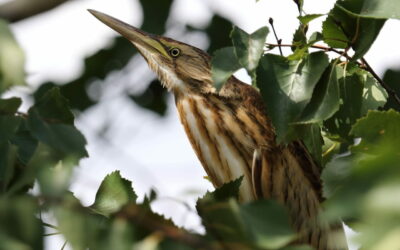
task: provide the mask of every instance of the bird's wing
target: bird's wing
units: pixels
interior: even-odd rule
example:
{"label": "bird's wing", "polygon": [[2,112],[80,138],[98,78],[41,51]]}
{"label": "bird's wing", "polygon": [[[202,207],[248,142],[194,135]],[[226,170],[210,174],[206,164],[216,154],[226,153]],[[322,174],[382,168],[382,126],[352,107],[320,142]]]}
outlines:
{"label": "bird's wing", "polygon": [[321,203],[324,199],[322,195],[322,185],[320,177],[321,177],[321,169],[320,167],[313,158],[306,147],[302,141],[295,141],[288,145],[288,148],[292,155],[296,158],[298,163],[302,170],[302,172],[307,180],[308,180],[315,191],[318,197]]}
{"label": "bird's wing", "polygon": [[319,168],[308,152],[302,142],[297,141],[285,146],[266,149],[262,148],[256,149],[254,153],[251,173],[252,177],[253,190],[257,198],[276,198],[285,203],[292,189],[296,193],[297,186],[301,186],[308,195],[316,198],[316,202],[319,203],[323,201],[322,194],[322,190],[320,178],[320,172]]}

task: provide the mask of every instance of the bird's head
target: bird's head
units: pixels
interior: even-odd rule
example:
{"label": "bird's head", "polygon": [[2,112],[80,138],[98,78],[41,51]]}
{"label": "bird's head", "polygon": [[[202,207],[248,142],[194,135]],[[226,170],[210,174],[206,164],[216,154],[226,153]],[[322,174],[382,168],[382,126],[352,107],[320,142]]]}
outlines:
{"label": "bird's head", "polygon": [[184,43],[165,37],[148,33],[125,23],[117,19],[100,12],[93,10],[88,10],[91,14],[129,40],[135,46],[145,59],[150,67],[157,75],[163,85],[174,92],[197,91],[205,93],[214,92],[211,76],[210,67],[210,56],[205,52],[199,49]]}

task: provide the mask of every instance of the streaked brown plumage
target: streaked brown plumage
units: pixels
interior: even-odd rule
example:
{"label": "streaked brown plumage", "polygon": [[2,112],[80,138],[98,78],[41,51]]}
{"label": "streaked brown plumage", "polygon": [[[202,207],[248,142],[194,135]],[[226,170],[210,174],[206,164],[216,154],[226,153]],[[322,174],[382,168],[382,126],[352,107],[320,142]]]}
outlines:
{"label": "streaked brown plumage", "polygon": [[321,192],[320,171],[301,142],[297,141],[286,146],[276,145],[274,128],[266,115],[264,105],[258,91],[232,76],[219,92],[213,87],[210,69],[210,56],[202,50],[168,38],[147,33],[97,11],[89,11],[103,22],[123,35],[134,44],[165,87],[173,92],[178,112],[186,133],[202,165],[213,183],[216,187],[244,175],[239,196],[244,202],[262,198],[273,198],[288,208],[293,227],[299,235],[295,243],[308,243],[318,250],[327,249],[347,249],[342,226],[332,226],[317,219],[321,207],[322,197]]}

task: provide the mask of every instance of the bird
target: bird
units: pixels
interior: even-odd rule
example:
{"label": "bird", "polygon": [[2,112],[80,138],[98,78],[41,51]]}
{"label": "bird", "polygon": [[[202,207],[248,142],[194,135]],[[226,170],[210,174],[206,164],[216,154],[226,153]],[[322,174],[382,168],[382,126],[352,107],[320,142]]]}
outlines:
{"label": "bird", "polygon": [[329,223],[319,219],[324,199],[322,195],[322,186],[320,178],[320,168],[301,141],[294,141],[286,145],[278,144],[274,128],[267,114],[265,105],[258,90],[250,85],[242,82],[233,76],[229,78],[220,90],[216,89],[213,83],[211,71],[211,56],[201,49],[167,37],[146,32],[108,15],[95,10],[87,10],[102,22],[119,33],[130,41],[143,57],[152,71],[154,71],[163,86],[175,96],[175,103],[182,125],[191,144],[208,177],[215,187],[220,187],[225,183],[243,177],[239,192],[239,200],[243,203],[261,199],[273,199],[287,208],[292,228],[297,232],[297,238],[291,244],[308,244],[318,250],[345,250],[347,247],[342,223]]}

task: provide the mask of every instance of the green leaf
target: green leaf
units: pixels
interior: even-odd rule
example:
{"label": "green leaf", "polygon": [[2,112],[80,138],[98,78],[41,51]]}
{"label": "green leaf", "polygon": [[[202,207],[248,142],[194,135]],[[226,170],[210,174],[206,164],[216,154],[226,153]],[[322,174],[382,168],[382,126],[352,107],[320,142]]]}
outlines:
{"label": "green leaf", "polygon": [[233,47],[225,47],[227,48],[220,49],[215,52],[211,62],[212,66],[212,78],[215,86],[218,90],[222,88],[223,84],[238,70],[242,67],[238,62],[235,55]]}
{"label": "green leaf", "polygon": [[[20,170],[16,173],[18,174],[18,178],[14,178],[13,182],[8,191],[8,193],[14,194],[23,191],[27,191],[33,187],[34,181],[38,178],[38,174],[45,169],[51,168],[57,165],[61,160],[59,154],[50,147],[44,144],[39,143],[36,148],[34,153],[29,161],[27,165],[22,168],[18,164],[18,168],[15,168],[15,170]],[[41,190],[45,193],[49,192],[50,194],[53,190]],[[49,180],[50,183],[54,180]],[[41,184],[41,182],[38,183]]]}
{"label": "green leaf", "polygon": [[220,187],[215,189],[213,192],[207,192],[202,198],[198,199],[197,203],[206,203],[220,201],[225,201],[231,198],[233,198],[238,199],[240,186],[242,182],[243,178],[243,176],[239,178],[230,182],[226,183]]}
{"label": "green leaf", "polygon": [[95,203],[90,207],[96,212],[107,216],[119,210],[123,206],[130,202],[136,202],[137,196],[133,190],[131,181],[126,179],[122,178],[119,171],[115,171],[105,177],[100,186],[96,194]]}
{"label": "green leaf", "polygon": [[308,53],[308,49],[306,33],[308,28],[306,25],[300,24],[298,28],[294,33],[292,42],[294,46],[293,45],[292,50],[294,50],[294,53],[287,58],[290,60],[299,60],[304,58]]}
{"label": "green leaf", "polygon": [[23,120],[20,125],[17,131],[14,135],[12,139],[10,140],[12,144],[16,145],[18,148],[18,156],[19,162],[20,160],[22,164],[27,165],[32,156],[33,155],[38,144],[38,142],[31,134],[27,127],[27,123],[26,120]]}
{"label": "green leaf", "polygon": [[61,124],[56,124],[48,123],[41,118],[37,109],[32,107],[29,111],[28,123],[28,127],[34,137],[38,140],[46,144],[51,147],[57,151],[61,160],[67,157],[71,157],[79,159],[88,155],[86,149],[85,150],[86,141],[84,137],[76,128],[71,125]]}
{"label": "green leaf", "polygon": [[104,234],[104,236],[99,238],[100,239],[95,239],[97,244],[95,249],[103,250],[107,250],[111,249],[116,250],[128,250],[132,249],[137,239],[135,227],[130,222],[125,219],[121,218],[117,218],[112,220],[107,228],[107,230]]}
{"label": "green leaf", "polygon": [[208,232],[212,233],[212,236],[216,238],[221,240],[227,244],[235,246],[239,249],[247,249],[243,247],[251,242],[247,234],[248,230],[244,226],[244,222],[240,215],[240,206],[236,200],[232,198],[226,201],[214,203],[210,203],[206,205],[198,203],[197,209],[199,214],[202,219],[203,224]]}
{"label": "green leaf", "polygon": [[19,125],[20,126],[22,119],[19,117],[14,116],[10,115],[0,115],[0,142],[5,141],[7,141],[13,138],[18,129]]}
{"label": "green leaf", "polygon": [[[398,153],[398,146],[393,148],[393,144],[386,144],[387,140],[378,140],[373,141],[380,144],[365,153],[355,150],[352,154],[353,157],[347,157],[341,166],[343,175],[341,176],[342,180],[336,178],[337,184],[335,191],[330,198],[325,204],[326,211],[325,216],[329,218],[342,217],[348,225],[355,227],[359,231],[365,229],[371,230],[371,225],[378,226],[381,228],[392,225],[393,219],[398,217],[398,206],[395,198],[398,191],[392,192],[400,187],[398,185],[400,179],[400,175],[398,169],[398,164],[400,160]],[[365,139],[369,142],[373,136],[373,130],[369,131],[363,126],[372,121],[372,127],[380,121],[373,121],[372,117],[364,122],[360,120],[363,124],[360,132],[366,136],[361,138],[361,142]],[[398,123],[398,114],[394,115],[389,113],[384,113],[385,121],[389,120]],[[393,188],[394,183],[397,187],[389,193],[387,189],[390,185]],[[383,234],[379,235],[378,239],[385,238],[385,229]],[[377,238],[373,243],[379,242]],[[398,220],[394,224],[398,226]],[[394,211],[389,213],[387,211]],[[396,132],[395,136],[399,133]]]}
{"label": "green leaf", "polygon": [[[331,196],[326,205],[328,217],[337,216],[341,216],[347,220],[351,219],[360,226],[357,220],[364,219],[363,224],[368,225],[379,223],[384,219],[392,220],[393,215],[386,214],[375,210],[378,207],[383,208],[393,203],[390,195],[386,194],[382,196],[390,199],[390,202],[384,202],[385,199],[377,200],[376,190],[398,182],[400,179],[398,168],[398,163],[400,159],[398,152],[400,145],[400,113],[393,110],[387,111],[372,111],[368,112],[367,116],[358,120],[352,128],[351,133],[356,137],[360,138],[361,142],[358,145],[351,147],[351,154],[347,156],[334,159],[325,169],[322,177],[326,186],[324,192]],[[364,206],[373,201],[375,214],[366,211]],[[374,195],[374,200],[367,201],[373,193]],[[382,215],[378,220],[376,213]],[[375,217],[376,222],[370,219]],[[368,216],[361,218],[363,214]]]}
{"label": "green leaf", "polygon": [[19,191],[23,193],[29,190],[33,185],[34,177],[34,169],[26,167],[37,146],[37,141],[31,137],[30,133],[26,131],[25,126],[26,121],[20,117],[10,116],[0,116],[0,145],[1,151],[0,155],[5,157],[0,157],[0,179],[3,185],[2,184],[3,191],[11,192]]}
{"label": "green leaf", "polygon": [[347,48],[350,42],[346,35],[343,31],[336,23],[334,18],[330,16],[329,15],[323,23],[322,32],[324,38],[324,42],[333,48]]}
{"label": "green leaf", "polygon": [[0,249],[26,250],[35,249],[44,249],[43,236],[44,231],[38,218],[37,217],[39,210],[38,205],[36,200],[28,196],[21,196],[17,197],[0,197]]}
{"label": "green leaf", "polygon": [[[323,30],[324,40],[329,46],[339,48],[346,48],[350,46],[356,51],[352,59],[355,60],[361,58],[369,49],[375,40],[384,24],[386,20],[380,20],[357,17],[345,11],[336,4],[334,8],[330,12],[328,17],[323,24]],[[352,1],[355,5],[359,6],[364,1]]]}
{"label": "green leaf", "polygon": [[58,223],[57,222],[58,229],[63,235],[72,249],[76,250],[93,249],[99,249],[91,246],[96,246],[104,234],[100,233],[107,230],[109,226],[105,217],[93,214],[91,210],[82,206],[79,201],[72,194],[64,195],[64,199],[52,205],[52,210]]}
{"label": "green leaf", "polygon": [[[341,139],[349,144],[352,144],[353,136],[349,135],[351,127],[356,121],[358,119],[364,115],[371,109],[376,109],[383,106],[386,103],[387,93],[366,70],[360,69],[356,64],[349,64],[346,69],[348,69],[346,73],[338,66],[337,69],[339,80],[340,95],[342,102],[337,113],[325,122],[325,126],[332,135],[339,135]],[[344,78],[343,74],[348,74]]]}
{"label": "green leaf", "polygon": [[6,90],[10,87],[16,85],[25,85],[25,73],[24,69],[25,59],[24,54],[22,50],[19,46],[12,33],[8,25],[4,20],[0,20],[0,94]]}
{"label": "green leaf", "polygon": [[203,198],[198,199],[196,206],[197,211],[202,219],[204,225],[209,232],[213,232],[216,230],[214,237],[221,237],[225,240],[243,242],[245,242],[244,229],[242,223],[239,219],[237,214],[238,208],[237,197],[238,199],[239,190],[243,177],[225,184],[212,192],[208,192]]}
{"label": "green leaf", "polygon": [[234,46],[234,50],[237,58],[240,64],[251,74],[257,67],[260,59],[264,52],[264,48],[267,35],[269,31],[267,27],[263,27],[251,34],[249,34],[237,27],[234,27],[231,34],[232,42]]}
{"label": "green leaf", "polygon": [[299,123],[313,123],[320,122],[329,118],[335,114],[338,111],[340,104],[339,86],[337,77],[337,68],[336,64],[331,64],[325,71],[319,82],[317,84],[314,90],[311,100],[304,110],[300,119]]}
{"label": "green leaf", "polygon": [[322,33],[318,32],[314,32],[313,35],[312,33],[308,41],[308,46],[311,46],[317,42],[321,41],[323,40],[323,36]]}
{"label": "green leaf", "polygon": [[368,152],[374,148],[374,147],[383,145],[390,146],[394,148],[400,148],[400,113],[393,110],[387,111],[369,111],[366,117],[361,118],[355,123],[351,130],[351,134],[357,137],[361,137],[362,139],[360,143],[356,146],[352,147],[352,151]]}
{"label": "green leaf", "polygon": [[350,175],[351,167],[355,158],[354,155],[346,155],[348,156],[337,157],[339,156],[334,157],[331,161],[327,163],[321,174],[321,178],[323,182],[323,197],[329,198],[340,188],[346,178]]}
{"label": "green leaf", "polygon": [[51,197],[55,199],[63,197],[66,193],[69,187],[72,178],[73,170],[75,166],[75,162],[74,159],[70,160],[68,159],[61,161],[59,161],[56,165],[47,167],[43,167],[48,159],[44,158],[45,159],[41,159],[43,165],[39,169],[37,175],[37,179],[41,190],[41,194],[47,197]]}
{"label": "green leaf", "polygon": [[319,125],[320,124],[313,123],[315,124],[308,124],[303,127],[299,132],[300,132],[300,137],[315,161],[320,165],[322,165],[322,151],[323,141],[324,143],[321,133],[321,129]]}
{"label": "green leaf", "polygon": [[370,110],[379,109],[377,108],[383,107],[386,103],[388,96],[387,92],[386,91],[377,81],[373,76],[368,73],[364,71],[365,72],[359,72],[364,75],[363,76],[365,80],[364,79],[363,101],[361,108],[361,114],[365,114]]}
{"label": "green leaf", "polygon": [[324,132],[324,127],[322,127],[322,135],[323,141],[322,152],[322,160],[321,165],[324,169],[324,166],[340,153],[340,143],[334,140],[334,138],[329,138],[325,131]]}
{"label": "green leaf", "polygon": [[314,88],[328,65],[328,57],[322,52],[312,53],[303,60],[294,61],[290,61],[280,56],[269,54],[263,57],[257,72],[257,86],[259,87],[267,108],[268,113],[276,130],[278,143],[285,141],[289,131],[290,124],[296,122],[304,109],[311,99]]}
{"label": "green leaf", "polygon": [[363,88],[363,78],[357,74],[353,74],[339,79],[339,86],[340,90],[341,104],[338,111],[330,118],[324,122],[324,126],[331,135],[338,135],[342,141],[348,144],[353,144],[353,136],[349,135],[352,125],[361,117],[361,113]]}
{"label": "green leaf", "polygon": [[48,121],[56,123],[62,123],[69,124],[73,125],[74,117],[70,109],[69,110],[68,100],[62,96],[58,87],[54,87],[49,90],[35,103],[34,107],[38,112],[41,118]]}
{"label": "green leaf", "polygon": [[353,14],[358,16],[370,18],[379,18],[386,19],[393,18],[400,19],[400,6],[398,0],[365,0],[361,1],[347,0],[337,1],[336,5]]}
{"label": "green leaf", "polygon": [[225,201],[221,201],[205,204],[201,204],[197,206],[198,211],[207,230],[212,236],[223,241],[226,245],[236,249],[274,249],[285,246],[295,237],[289,223],[288,215],[285,208],[270,200],[257,201],[240,205],[235,199],[231,198]]}
{"label": "green leaf", "polygon": [[[400,70],[388,69],[384,74],[383,80],[389,87],[393,89],[394,93],[398,96],[400,96],[400,86],[399,82],[400,76]],[[400,104],[396,102],[394,98],[393,98],[391,94],[388,98],[386,105],[384,107],[385,110],[392,108],[396,110],[400,111]]]}
{"label": "green leaf", "polygon": [[297,6],[298,8],[299,13],[302,13],[303,11],[304,0],[293,0]]}
{"label": "green leaf", "polygon": [[0,193],[5,193],[7,190],[14,176],[15,172],[15,165],[17,153],[17,151],[16,147],[7,142],[0,142],[0,156],[1,154],[0,161]]}
{"label": "green leaf", "polygon": [[285,209],[281,206],[272,201],[268,200],[257,201],[244,204],[239,204],[237,200],[240,184],[243,178],[243,177],[225,184],[221,187],[212,192],[207,193],[204,197],[198,200],[196,207],[210,236],[221,240],[230,247],[240,247],[241,249],[268,248],[278,248],[283,246],[292,240],[294,236],[289,224],[288,216]]}
{"label": "green leaf", "polygon": [[251,235],[252,242],[258,247],[268,249],[276,249],[284,246],[294,239],[295,235],[291,228],[288,217],[288,214],[284,207],[271,200],[262,200],[242,205],[240,209],[240,214],[244,222],[247,229],[246,232]]}
{"label": "green leaf", "polygon": [[298,18],[300,22],[304,25],[306,25],[313,20],[322,16],[324,15],[322,14],[310,14],[303,16],[299,16]]}
{"label": "green leaf", "polygon": [[298,47],[302,47],[306,45],[307,41],[306,33],[308,28],[306,25],[300,24],[298,28],[296,30],[293,36],[293,40],[292,43]]}
{"label": "green leaf", "polygon": [[13,98],[5,99],[0,99],[0,114],[15,114],[22,103],[21,99],[20,98],[12,97]]}
{"label": "green leaf", "polygon": [[297,47],[293,53],[287,57],[290,60],[300,60],[307,56],[308,55],[308,51],[309,47],[307,46],[303,46],[301,47]]}

